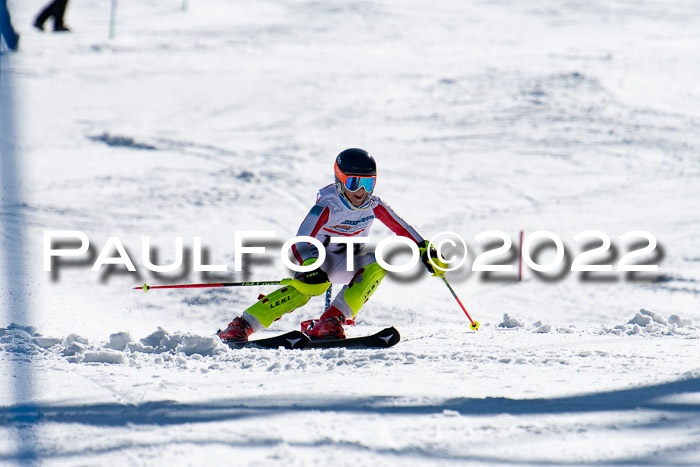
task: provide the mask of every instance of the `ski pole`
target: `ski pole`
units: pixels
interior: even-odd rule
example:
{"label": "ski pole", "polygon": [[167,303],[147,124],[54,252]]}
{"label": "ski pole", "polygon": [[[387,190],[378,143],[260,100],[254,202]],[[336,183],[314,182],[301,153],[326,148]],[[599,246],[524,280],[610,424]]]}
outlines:
{"label": "ski pole", "polygon": [[162,289],[185,288],[200,288],[223,287],[246,286],[280,285],[282,281],[256,281],[254,282],[239,282],[219,283],[197,284],[168,285],[150,286],[147,283],[140,287],[135,287],[132,289],[136,290],[141,289],[147,292],[151,289]]}
{"label": "ski pole", "polygon": [[446,285],[462,309],[469,320],[471,324],[470,323],[470,328],[475,331],[479,329],[479,323],[473,320],[453,289],[443,274],[440,276],[443,281]]}

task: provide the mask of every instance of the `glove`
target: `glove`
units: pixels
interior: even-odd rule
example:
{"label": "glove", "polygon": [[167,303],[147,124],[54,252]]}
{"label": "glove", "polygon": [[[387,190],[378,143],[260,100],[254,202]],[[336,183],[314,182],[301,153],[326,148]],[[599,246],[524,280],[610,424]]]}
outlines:
{"label": "glove", "polygon": [[308,284],[320,284],[324,283],[329,282],[329,278],[325,272],[319,268],[313,271],[304,272],[300,280]]}
{"label": "glove", "polygon": [[[328,276],[324,271],[319,268],[299,274],[296,278],[301,281],[308,284],[322,284],[330,281],[329,280]],[[303,262],[302,266],[307,266],[313,264],[317,261],[317,258],[309,258]]]}
{"label": "glove", "polygon": [[444,275],[449,265],[443,261],[438,254],[436,249],[432,244],[428,249],[429,242],[426,240],[422,240],[418,245],[422,261],[428,270],[433,276],[440,277]]}

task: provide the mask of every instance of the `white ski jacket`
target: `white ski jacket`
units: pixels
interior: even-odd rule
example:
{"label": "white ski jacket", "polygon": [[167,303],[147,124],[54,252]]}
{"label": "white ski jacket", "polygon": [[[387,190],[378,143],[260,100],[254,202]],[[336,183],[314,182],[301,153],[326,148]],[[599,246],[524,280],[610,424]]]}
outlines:
{"label": "white ski jacket", "polygon": [[[372,195],[359,207],[350,206],[349,202],[338,194],[335,184],[331,184],[319,190],[316,203],[302,223],[296,236],[309,236],[317,239],[325,246],[327,251],[334,253],[343,253],[346,249],[346,244],[330,242],[331,237],[367,237],[374,220],[378,219],[391,230],[398,235],[406,237],[418,243],[425,239],[410,225],[401,218],[386,204],[378,196]],[[293,245],[292,250],[297,261],[301,264],[309,258],[318,257],[318,251],[314,245],[306,242],[301,242]],[[363,245],[355,243],[355,253],[359,252]]]}

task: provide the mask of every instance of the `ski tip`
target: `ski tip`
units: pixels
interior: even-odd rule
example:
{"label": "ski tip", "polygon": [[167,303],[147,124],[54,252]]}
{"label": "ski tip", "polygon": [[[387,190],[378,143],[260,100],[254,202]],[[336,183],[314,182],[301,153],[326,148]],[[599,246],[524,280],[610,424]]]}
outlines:
{"label": "ski tip", "polygon": [[395,327],[386,328],[382,333],[388,338],[385,338],[386,346],[391,347],[397,344],[401,339],[399,331]]}

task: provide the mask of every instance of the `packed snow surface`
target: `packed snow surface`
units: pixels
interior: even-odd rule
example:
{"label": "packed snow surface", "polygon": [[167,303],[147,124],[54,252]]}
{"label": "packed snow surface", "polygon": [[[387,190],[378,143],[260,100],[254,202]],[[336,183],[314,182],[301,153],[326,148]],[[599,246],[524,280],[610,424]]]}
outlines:
{"label": "packed snow surface", "polygon": [[[700,4],[692,1],[492,2],[301,1],[149,0],[117,3],[113,38],[109,38],[110,1],[71,2],[65,17],[72,34],[41,33],[31,26],[39,3],[8,0],[13,23],[21,36],[19,52],[0,55],[2,171],[0,337],[0,464],[91,465],[355,465],[700,465],[700,110]],[[279,260],[279,247],[296,232],[322,187],[332,182],[333,157],[348,147],[366,148],[376,156],[379,172],[376,193],[427,238],[451,231],[465,238],[470,256],[448,279],[480,329],[476,333],[446,287],[417,266],[409,272],[389,274],[346,332],[362,336],[393,324],[402,334],[401,342],[389,349],[230,350],[214,333],[274,286],[140,291],[142,284],[276,280],[292,275]],[[544,230],[554,233],[565,245],[562,266],[543,273],[526,266],[517,281],[519,236]],[[58,259],[45,271],[45,231],[82,231],[91,244],[82,257]],[[234,239],[236,231],[275,231],[275,237],[252,242],[267,249],[236,271]],[[496,236],[474,238],[494,229],[512,237],[513,247],[488,261],[515,265],[512,273],[473,272],[476,257],[503,244]],[[292,329],[323,312],[322,296],[257,334],[262,338]],[[648,232],[659,243],[631,264],[657,264],[658,271],[627,273],[617,269],[630,252],[650,244],[638,231]],[[587,258],[584,264],[611,265],[610,272],[571,272],[579,255],[603,245],[607,236],[611,248]],[[116,237],[137,269],[112,264],[90,271],[97,259],[117,258]],[[183,240],[183,266],[171,272],[153,273],[144,261],[164,266],[177,260],[177,237]],[[199,244],[202,264],[227,266],[227,272],[193,272]],[[392,234],[376,221],[369,249]],[[552,247],[531,254],[539,265],[555,258]]]}

